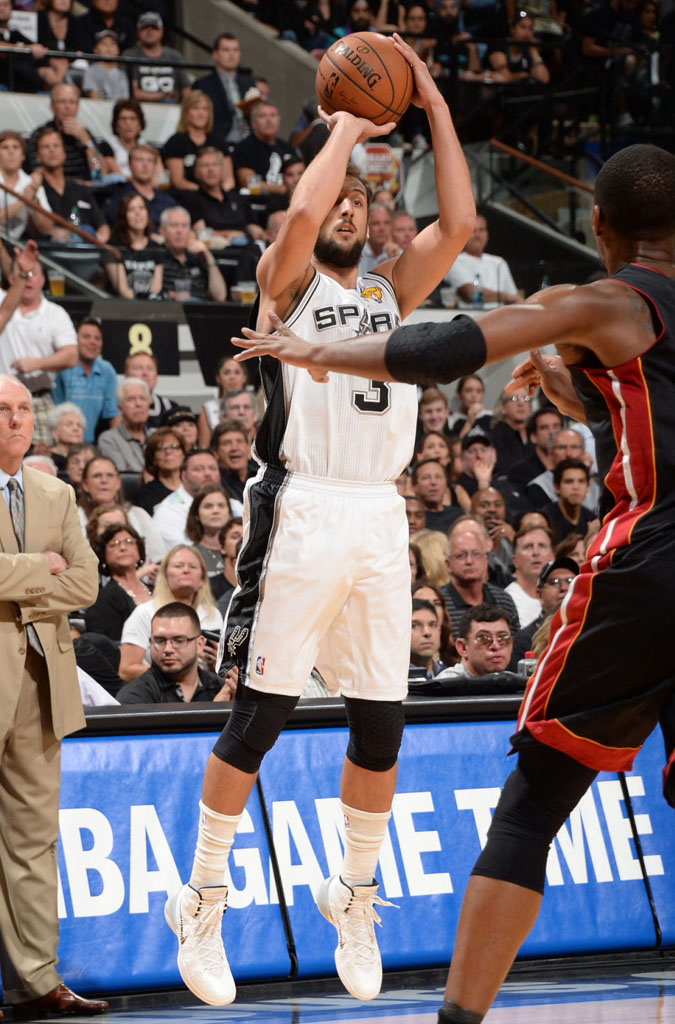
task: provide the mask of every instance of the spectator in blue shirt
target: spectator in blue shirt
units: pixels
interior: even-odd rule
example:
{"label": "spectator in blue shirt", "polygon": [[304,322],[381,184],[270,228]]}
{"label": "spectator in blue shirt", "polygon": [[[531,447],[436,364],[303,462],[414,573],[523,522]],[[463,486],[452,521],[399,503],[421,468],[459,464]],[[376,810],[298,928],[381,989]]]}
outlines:
{"label": "spectator in blue shirt", "polygon": [[77,332],[78,363],[74,367],[57,372],[53,394],[54,403],[73,402],[79,406],[86,418],[85,442],[94,443],[97,428],[105,429],[114,425],[120,420],[116,399],[117,375],[111,363],[101,358],[103,340],[100,321],[92,317],[81,320]]}

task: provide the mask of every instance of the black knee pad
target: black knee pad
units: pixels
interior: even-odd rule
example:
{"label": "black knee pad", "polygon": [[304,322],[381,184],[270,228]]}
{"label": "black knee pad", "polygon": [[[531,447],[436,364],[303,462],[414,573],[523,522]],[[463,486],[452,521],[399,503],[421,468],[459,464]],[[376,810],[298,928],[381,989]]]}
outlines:
{"label": "black knee pad", "polygon": [[372,701],[345,697],[344,700],[350,733],[347,755],[348,759],[357,766],[374,772],[383,772],[392,768],[396,763],[401,742],[405,718],[401,701]]}
{"label": "black knee pad", "polygon": [[247,687],[239,687],[234,702],[232,713],[228,722],[213,748],[213,753],[221,760],[248,774],[256,774],[266,752],[272,748],[297,703],[298,697],[261,692]]}
{"label": "black knee pad", "polygon": [[592,782],[597,773],[556,750],[539,744],[520,753],[518,765],[506,781],[488,833],[487,844],[478,859],[472,873],[506,881],[543,893],[549,847],[556,834]]}

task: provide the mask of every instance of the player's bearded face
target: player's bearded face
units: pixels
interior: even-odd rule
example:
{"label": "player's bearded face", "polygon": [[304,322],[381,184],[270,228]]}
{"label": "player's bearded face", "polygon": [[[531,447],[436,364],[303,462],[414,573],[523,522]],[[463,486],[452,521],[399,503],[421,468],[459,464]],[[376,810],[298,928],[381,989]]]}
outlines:
{"label": "player's bearded face", "polygon": [[361,238],[356,234],[338,234],[334,228],[332,236],[322,229],[317,239],[314,251],[316,259],[321,263],[340,268],[351,268],[358,265],[365,242],[365,237]]}

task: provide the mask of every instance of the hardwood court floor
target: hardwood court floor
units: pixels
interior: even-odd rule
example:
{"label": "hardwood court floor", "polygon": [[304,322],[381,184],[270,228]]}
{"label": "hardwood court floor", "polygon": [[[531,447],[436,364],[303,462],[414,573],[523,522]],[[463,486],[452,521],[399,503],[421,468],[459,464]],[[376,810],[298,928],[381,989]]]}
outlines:
{"label": "hardwood court floor", "polygon": [[[337,987],[334,981],[242,987],[236,1002],[228,1007],[218,1008],[197,1004],[190,996],[179,993],[157,993],[151,996],[113,997],[108,1017],[76,1017],[79,1022],[126,1024],[217,1024],[393,1024],[436,1024],[436,1011],[442,999],[443,972],[385,978],[382,995],[371,1003],[359,1003]],[[658,966],[633,964],[621,970],[587,960],[579,969],[549,964],[518,971],[505,983],[484,1024],[675,1024],[675,950],[670,958],[667,952]]]}

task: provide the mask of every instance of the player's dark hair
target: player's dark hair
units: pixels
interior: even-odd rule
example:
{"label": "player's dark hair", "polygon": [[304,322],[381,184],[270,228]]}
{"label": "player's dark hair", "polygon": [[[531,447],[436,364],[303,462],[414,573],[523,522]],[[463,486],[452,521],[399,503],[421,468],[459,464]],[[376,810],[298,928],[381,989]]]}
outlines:
{"label": "player's dark hair", "polygon": [[675,156],[654,145],[637,144],[625,148],[613,155],[601,169],[595,183],[594,198],[608,225],[620,235],[632,241],[643,240],[652,241],[672,236],[675,232]]}
{"label": "player's dark hair", "polygon": [[553,468],[553,482],[555,486],[560,486],[564,472],[570,469],[577,469],[583,471],[587,482],[590,482],[590,471],[587,465],[579,459],[570,458],[562,460]]}
{"label": "player's dark hair", "polygon": [[493,623],[503,619],[506,622],[510,631],[512,631],[512,622],[511,617],[506,610],[496,605],[484,603],[471,607],[462,615],[459,626],[458,636],[466,640],[470,633],[472,624],[477,623]]}
{"label": "player's dark hair", "polygon": [[356,179],[361,183],[365,190],[368,210],[372,201],[373,193],[370,185],[366,178],[362,176],[360,171],[357,165],[350,162],[346,168],[345,175]]}

